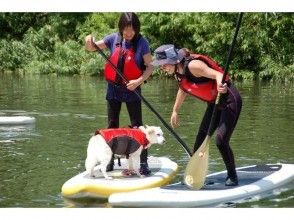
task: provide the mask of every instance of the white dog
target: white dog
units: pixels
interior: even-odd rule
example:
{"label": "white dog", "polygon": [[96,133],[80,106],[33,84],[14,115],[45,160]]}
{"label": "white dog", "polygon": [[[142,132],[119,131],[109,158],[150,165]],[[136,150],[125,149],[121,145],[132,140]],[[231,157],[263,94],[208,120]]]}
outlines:
{"label": "white dog", "polygon": [[94,173],[94,168],[100,161],[98,168],[106,179],[113,179],[107,175],[106,168],[111,159],[113,154],[120,155],[125,155],[128,160],[128,167],[130,171],[134,171],[138,176],[142,176],[139,172],[140,164],[140,155],[143,149],[148,148],[153,144],[163,144],[165,140],[163,136],[163,133],[160,127],[150,126],[141,126],[138,128],[125,128],[109,129],[101,130],[97,131],[95,135],[90,139],[87,150],[87,157],[85,161],[85,168],[92,178],[98,175]]}

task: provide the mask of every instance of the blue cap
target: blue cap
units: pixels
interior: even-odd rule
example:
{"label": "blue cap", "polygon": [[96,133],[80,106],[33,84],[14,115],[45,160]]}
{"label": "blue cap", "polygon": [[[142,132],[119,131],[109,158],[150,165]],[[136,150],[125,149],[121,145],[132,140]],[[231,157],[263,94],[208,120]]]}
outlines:
{"label": "blue cap", "polygon": [[176,64],[180,62],[185,57],[185,53],[183,49],[178,50],[171,44],[167,44],[169,45],[163,45],[157,48],[154,53],[155,53],[155,60],[151,62],[151,65],[156,66],[158,66],[168,64]]}

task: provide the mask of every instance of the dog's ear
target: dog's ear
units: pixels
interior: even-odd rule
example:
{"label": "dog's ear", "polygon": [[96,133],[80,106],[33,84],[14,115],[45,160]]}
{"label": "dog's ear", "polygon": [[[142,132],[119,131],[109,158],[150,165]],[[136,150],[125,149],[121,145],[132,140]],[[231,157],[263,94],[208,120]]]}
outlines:
{"label": "dog's ear", "polygon": [[151,135],[149,134],[155,133],[155,129],[150,127],[151,126],[147,127],[148,134]]}
{"label": "dog's ear", "polygon": [[158,132],[163,133],[162,129],[160,128],[162,127],[156,127],[157,131],[160,131]]}
{"label": "dog's ear", "polygon": [[146,131],[146,128],[143,126],[139,126],[139,129],[142,131]]}

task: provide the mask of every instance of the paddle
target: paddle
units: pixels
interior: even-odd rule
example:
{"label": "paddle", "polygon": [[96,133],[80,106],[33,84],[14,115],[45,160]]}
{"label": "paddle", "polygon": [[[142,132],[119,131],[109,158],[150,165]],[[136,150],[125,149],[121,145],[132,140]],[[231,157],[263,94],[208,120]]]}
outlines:
{"label": "paddle", "polygon": [[[207,135],[201,146],[199,148],[193,155],[190,159],[186,168],[184,176],[184,183],[189,187],[195,189],[200,189],[204,184],[205,179],[208,169],[209,147],[210,140],[213,133],[213,126],[215,122],[217,114],[217,108],[220,102],[221,94],[218,92],[217,96],[211,119],[209,126]],[[230,46],[228,55],[226,61],[224,72],[222,79],[222,83],[224,83],[228,72],[229,64],[231,60],[232,53],[236,40],[241,23],[243,13],[239,13],[237,24],[235,32],[231,46]]]}
{"label": "paddle", "polygon": [[[170,127],[160,115],[151,105],[137,90],[132,91],[140,98],[143,102],[158,118],[162,123],[173,135],[176,139],[181,145],[184,149],[187,154],[191,157],[192,155],[189,149],[182,139],[178,136],[176,132]],[[128,81],[124,76],[122,72],[112,63],[104,53],[93,41],[93,39],[92,38],[92,42],[94,46],[102,57],[107,61],[122,79],[127,85]]]}

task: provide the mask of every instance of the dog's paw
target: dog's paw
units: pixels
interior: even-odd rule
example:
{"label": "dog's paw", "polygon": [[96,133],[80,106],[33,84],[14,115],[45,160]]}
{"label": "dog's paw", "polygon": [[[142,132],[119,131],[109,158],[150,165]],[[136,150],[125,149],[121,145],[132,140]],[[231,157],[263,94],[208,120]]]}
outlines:
{"label": "dog's paw", "polygon": [[125,176],[130,176],[137,175],[137,173],[133,170],[125,169],[122,171],[122,175]]}

